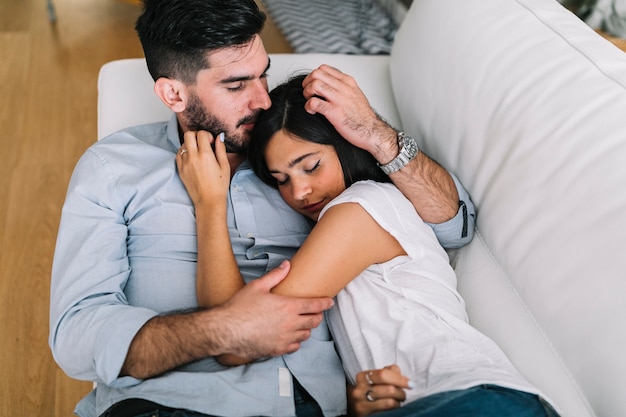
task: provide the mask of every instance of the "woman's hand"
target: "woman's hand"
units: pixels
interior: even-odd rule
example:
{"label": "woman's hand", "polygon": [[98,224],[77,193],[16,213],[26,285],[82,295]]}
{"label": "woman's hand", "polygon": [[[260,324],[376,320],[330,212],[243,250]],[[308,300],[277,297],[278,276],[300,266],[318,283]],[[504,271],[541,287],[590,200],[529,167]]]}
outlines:
{"label": "woman's hand", "polygon": [[176,161],[180,176],[195,206],[202,204],[217,202],[222,205],[226,200],[230,182],[230,166],[223,141],[223,133],[216,139],[207,131],[189,131],[184,133],[184,142],[176,156]]}
{"label": "woman's hand", "polygon": [[390,365],[381,369],[365,371],[360,372],[356,378],[356,386],[348,386],[348,401],[349,415],[355,417],[364,417],[376,412],[384,411],[398,408],[406,398],[405,389],[412,389],[410,380],[401,374],[400,368],[396,365]]}

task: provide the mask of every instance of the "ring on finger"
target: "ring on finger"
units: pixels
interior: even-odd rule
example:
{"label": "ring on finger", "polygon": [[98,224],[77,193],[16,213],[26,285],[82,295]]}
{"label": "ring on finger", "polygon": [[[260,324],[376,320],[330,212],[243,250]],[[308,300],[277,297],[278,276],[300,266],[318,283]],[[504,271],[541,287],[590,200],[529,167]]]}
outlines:
{"label": "ring on finger", "polygon": [[376,400],[377,399],[372,396],[373,392],[373,390],[371,389],[366,391],[365,398],[370,402],[375,402]]}
{"label": "ring on finger", "polygon": [[187,152],[189,151],[186,149],[181,149],[180,154],[181,155],[182,155]]}
{"label": "ring on finger", "polygon": [[367,382],[370,386],[374,384],[371,377],[372,377],[372,372],[370,371],[365,374],[365,378]]}

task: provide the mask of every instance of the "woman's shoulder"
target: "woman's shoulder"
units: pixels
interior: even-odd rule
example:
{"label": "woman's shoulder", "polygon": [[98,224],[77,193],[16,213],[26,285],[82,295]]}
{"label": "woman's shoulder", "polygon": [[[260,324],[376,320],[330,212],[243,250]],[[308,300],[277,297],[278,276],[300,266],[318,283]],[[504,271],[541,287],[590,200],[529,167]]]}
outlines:
{"label": "woman's shoulder", "polygon": [[320,215],[332,207],[340,204],[351,203],[355,203],[374,217],[377,218],[376,213],[388,213],[389,208],[393,207],[395,212],[403,212],[407,211],[413,215],[417,215],[412,205],[406,197],[391,183],[382,183],[370,180],[365,180],[354,183],[327,205]]}
{"label": "woman's shoulder", "polygon": [[383,183],[370,180],[364,180],[354,183],[349,187],[332,202],[336,204],[347,202],[370,202],[376,205],[381,204],[391,204],[400,206],[407,205],[412,206],[411,204],[397,188],[393,183]]}

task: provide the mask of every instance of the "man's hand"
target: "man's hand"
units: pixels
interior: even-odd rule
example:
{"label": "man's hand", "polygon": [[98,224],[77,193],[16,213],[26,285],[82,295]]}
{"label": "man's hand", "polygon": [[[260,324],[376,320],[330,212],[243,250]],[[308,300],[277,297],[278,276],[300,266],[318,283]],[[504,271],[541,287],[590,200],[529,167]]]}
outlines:
{"label": "man's hand", "polygon": [[293,298],[274,294],[270,291],[287,276],[290,268],[289,262],[284,261],[280,266],[264,276],[249,283],[227,302],[218,308],[229,331],[230,345],[228,352],[238,356],[253,359],[270,356],[275,356],[294,352],[300,348],[301,343],[308,339],[311,334],[311,330],[319,325],[323,319],[323,312],[333,306],[332,298]]}
{"label": "man's hand", "polygon": [[348,403],[349,415],[353,417],[364,417],[377,412],[398,408],[406,398],[405,389],[411,389],[411,384],[407,377],[402,375],[399,367],[395,365],[391,365],[381,369],[375,370],[363,371],[356,375],[356,386],[348,386]]}
{"label": "man's hand", "polygon": [[368,151],[381,163],[386,163],[393,159],[398,154],[397,134],[395,130],[379,117],[371,107],[367,99],[353,77],[327,65],[322,65],[307,76],[303,82],[304,95],[307,100],[305,108],[310,114],[319,113],[325,116],[342,136],[354,145]]}

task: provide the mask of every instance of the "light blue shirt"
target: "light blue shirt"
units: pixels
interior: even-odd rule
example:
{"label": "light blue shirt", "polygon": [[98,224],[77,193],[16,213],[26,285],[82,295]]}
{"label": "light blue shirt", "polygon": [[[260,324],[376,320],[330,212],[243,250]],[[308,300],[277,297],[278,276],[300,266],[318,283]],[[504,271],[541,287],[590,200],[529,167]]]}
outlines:
{"label": "light blue shirt", "polygon": [[[326,417],[346,414],[345,377],[325,322],[314,330],[310,339],[295,353],[239,367],[223,367],[210,357],[147,380],[118,376],[131,342],[137,332],[148,320],[161,313],[197,308],[195,288],[196,260],[196,232],[193,206],[177,173],[175,155],[180,145],[176,120],[174,116],[169,122],[144,125],[118,132],[96,143],[81,157],[72,176],[62,214],[52,272],[49,345],[57,362],[70,377],[98,382],[97,388],[76,406],[79,416],[98,416],[113,404],[127,398],[144,398],[170,407],[191,409],[202,413],[223,416],[293,416],[295,411],[290,377],[285,393],[285,373],[293,375],[320,405]],[[228,203],[228,225],[234,251],[244,278],[248,281],[263,274],[294,254],[310,230],[310,223],[288,207],[275,190],[260,181],[244,163],[232,178]],[[458,217],[440,227],[446,230],[462,230]]]}

